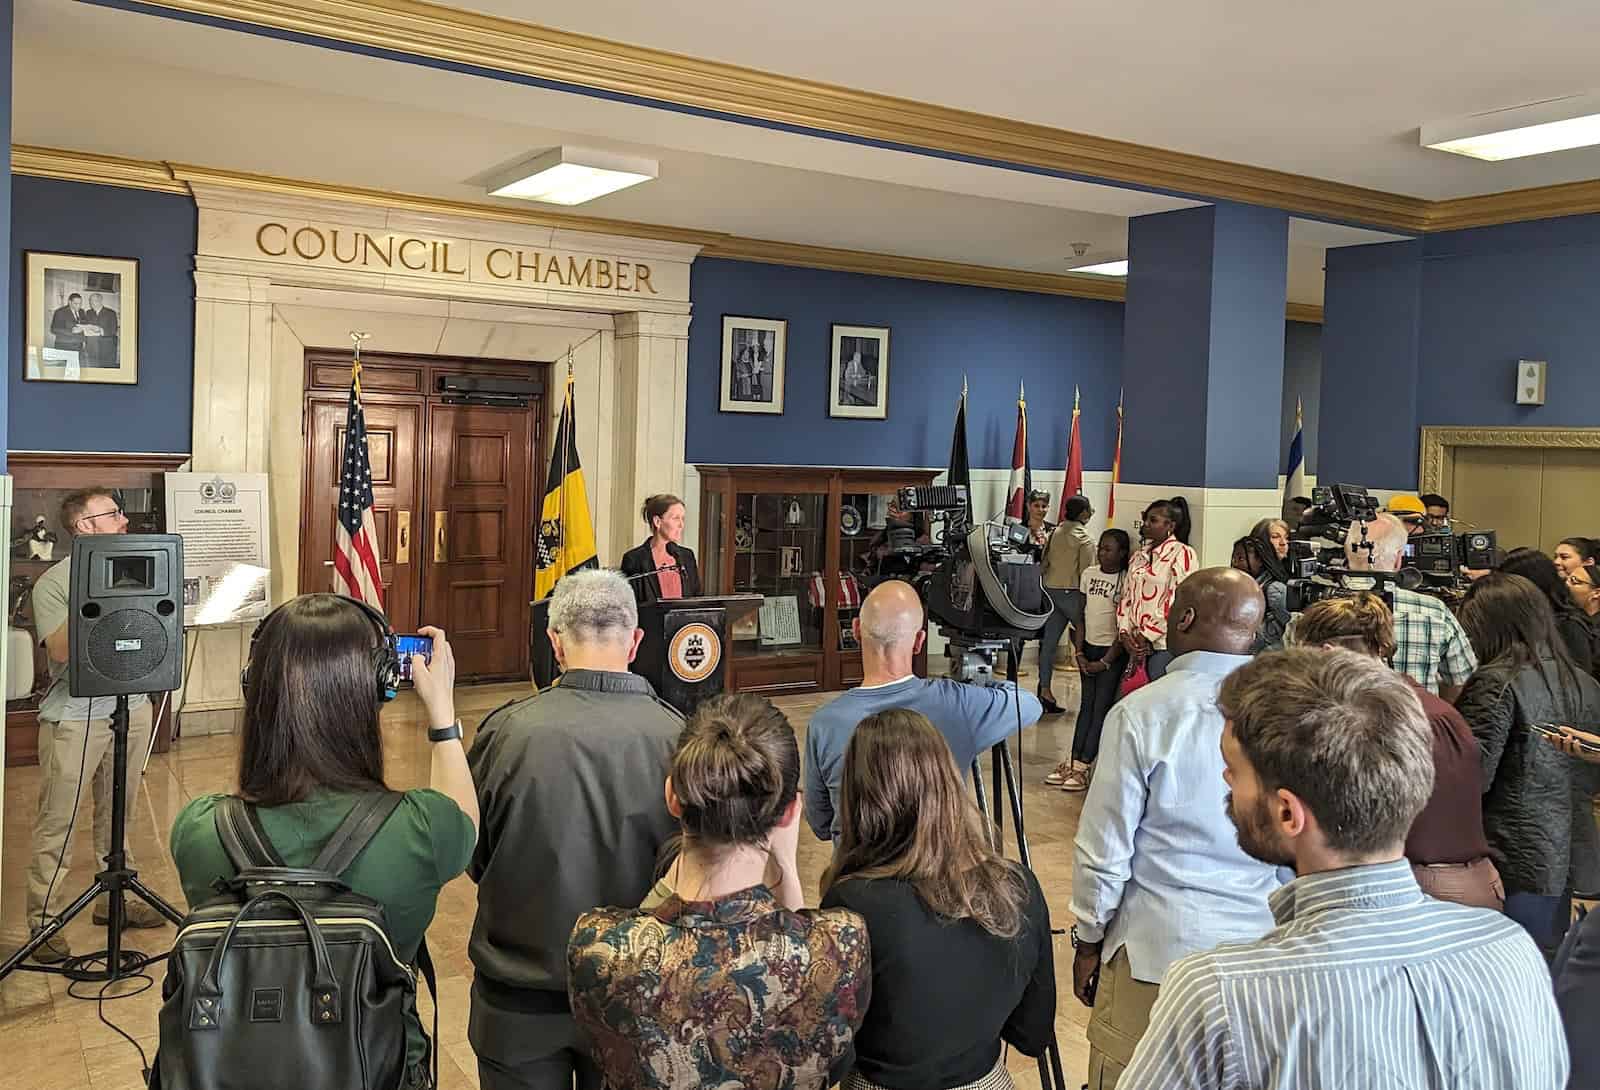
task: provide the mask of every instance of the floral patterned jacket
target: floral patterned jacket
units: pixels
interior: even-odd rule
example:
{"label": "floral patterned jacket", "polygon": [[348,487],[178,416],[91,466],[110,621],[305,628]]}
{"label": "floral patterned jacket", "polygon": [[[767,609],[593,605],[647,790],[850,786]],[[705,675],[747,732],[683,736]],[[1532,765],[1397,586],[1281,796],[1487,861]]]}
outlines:
{"label": "floral patterned jacket", "polygon": [[593,1053],[610,1088],[823,1088],[844,1075],[871,994],[870,950],[865,922],[857,913],[843,909],[787,911],[779,906],[768,887],[756,886],[710,902],[686,903],[675,895],[651,909],[599,908],[577,920],[568,948],[569,994],[574,1018],[589,1037]]}

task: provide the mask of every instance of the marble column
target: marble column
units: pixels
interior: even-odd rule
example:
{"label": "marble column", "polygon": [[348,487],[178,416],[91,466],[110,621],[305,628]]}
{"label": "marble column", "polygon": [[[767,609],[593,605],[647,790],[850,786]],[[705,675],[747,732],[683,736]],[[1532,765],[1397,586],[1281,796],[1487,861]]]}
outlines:
{"label": "marble column", "polygon": [[679,493],[683,490],[688,367],[687,348],[689,316],[641,312],[618,314],[615,329],[616,360],[609,430],[612,446],[611,518],[616,556],[601,556],[602,563],[614,565],[620,561],[622,551],[647,536],[639,511],[643,498],[660,492]]}

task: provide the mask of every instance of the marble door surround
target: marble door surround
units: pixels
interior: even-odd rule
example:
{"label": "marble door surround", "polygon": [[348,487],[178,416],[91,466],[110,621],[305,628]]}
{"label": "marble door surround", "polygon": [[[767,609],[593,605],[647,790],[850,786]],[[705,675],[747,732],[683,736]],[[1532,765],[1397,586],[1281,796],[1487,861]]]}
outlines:
{"label": "marble door surround", "polygon": [[[371,333],[364,351],[477,357],[552,364],[548,436],[560,411],[566,359],[572,354],[579,448],[589,484],[599,555],[615,560],[644,531],[635,524],[640,496],[680,488],[684,480],[689,270],[699,246],[277,193],[194,183],[198,211],[192,463],[195,472],[266,472],[270,478],[272,598],[277,603],[298,592],[300,504],[302,494],[304,358],[306,348],[348,348],[351,329]],[[183,702],[185,731],[231,730],[243,701],[237,681],[251,634],[249,625],[198,631]]]}

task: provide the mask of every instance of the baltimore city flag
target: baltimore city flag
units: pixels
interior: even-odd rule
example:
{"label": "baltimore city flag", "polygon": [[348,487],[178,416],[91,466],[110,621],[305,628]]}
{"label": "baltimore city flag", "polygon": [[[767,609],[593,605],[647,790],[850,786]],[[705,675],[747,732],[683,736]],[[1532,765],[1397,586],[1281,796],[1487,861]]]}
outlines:
{"label": "baltimore city flag", "polygon": [[564,403],[552,454],[536,541],[535,600],[543,599],[552,592],[557,581],[569,571],[599,566],[587,494],[576,444],[574,421],[573,378],[568,374]]}

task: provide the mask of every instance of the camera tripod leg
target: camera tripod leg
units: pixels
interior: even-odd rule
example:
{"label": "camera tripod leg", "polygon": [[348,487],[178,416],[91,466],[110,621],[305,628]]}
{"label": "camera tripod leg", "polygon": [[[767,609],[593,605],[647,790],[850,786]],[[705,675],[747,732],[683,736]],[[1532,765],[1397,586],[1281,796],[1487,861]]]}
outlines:
{"label": "camera tripod leg", "polygon": [[170,903],[148,887],[137,877],[136,873],[130,873],[126,881],[127,889],[136,895],[153,909],[165,917],[175,926],[181,926],[184,918],[183,914]]}
{"label": "camera tripod leg", "polygon": [[[971,771],[976,797],[977,805],[980,815],[986,815],[988,811],[987,789],[985,787],[980,759],[974,758]],[[987,834],[991,847],[998,851],[1000,846],[996,843],[997,829],[997,823],[989,823]]]}
{"label": "camera tripod leg", "polygon": [[47,923],[31,936],[29,940],[0,964],[0,980],[3,980],[18,968],[35,969],[41,968],[22,964],[66,926],[71,920],[91,905],[100,894],[107,891],[107,887],[98,879],[82,893],[60,914],[50,919]]}

